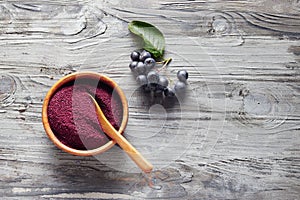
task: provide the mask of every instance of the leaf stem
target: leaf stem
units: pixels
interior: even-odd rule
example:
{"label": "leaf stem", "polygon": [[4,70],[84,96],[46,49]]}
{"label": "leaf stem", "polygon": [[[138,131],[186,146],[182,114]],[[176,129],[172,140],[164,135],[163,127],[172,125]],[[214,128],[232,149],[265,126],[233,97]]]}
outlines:
{"label": "leaf stem", "polygon": [[168,58],[160,62],[157,62],[157,64],[163,64],[163,66],[159,68],[159,72],[160,71],[165,68],[166,68],[166,67],[172,60],[172,58]]}

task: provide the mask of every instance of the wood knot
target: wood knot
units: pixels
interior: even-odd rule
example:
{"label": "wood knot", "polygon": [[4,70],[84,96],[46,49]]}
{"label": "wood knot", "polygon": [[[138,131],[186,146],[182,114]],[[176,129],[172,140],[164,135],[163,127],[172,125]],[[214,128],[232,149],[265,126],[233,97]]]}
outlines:
{"label": "wood knot", "polygon": [[233,23],[227,16],[221,13],[219,14],[215,14],[211,16],[212,17],[207,19],[209,19],[206,24],[208,28],[207,33],[211,34],[212,35],[227,35],[231,33],[232,31],[233,26],[232,25]]}
{"label": "wood knot", "polygon": [[16,82],[12,76],[8,75],[0,75],[0,107],[5,107],[9,105],[14,102],[15,98],[14,99],[14,94],[16,90]]}
{"label": "wood knot", "polygon": [[[292,110],[291,104],[287,101],[287,97],[293,93],[285,87],[277,86],[276,87],[270,86],[262,86],[256,85],[254,86],[250,86],[245,89],[241,90],[240,94],[243,98],[243,104],[241,108],[240,113],[239,121],[248,126],[255,126],[271,130],[276,128],[286,122],[287,117]],[[244,95],[245,91],[247,91],[246,94],[248,95]]]}

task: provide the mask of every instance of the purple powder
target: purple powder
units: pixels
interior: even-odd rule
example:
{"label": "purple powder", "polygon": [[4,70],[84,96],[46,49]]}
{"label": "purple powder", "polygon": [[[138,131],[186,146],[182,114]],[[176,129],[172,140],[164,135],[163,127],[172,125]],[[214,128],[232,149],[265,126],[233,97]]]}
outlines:
{"label": "purple powder", "polygon": [[107,143],[110,139],[102,130],[97,117],[95,107],[89,95],[90,94],[95,97],[105,116],[115,129],[118,130],[122,122],[123,112],[121,100],[117,93],[109,86],[101,82],[95,84],[86,79],[85,79],[67,84],[58,89],[49,101],[48,110],[48,119],[52,130],[58,139],[64,144],[72,148],[80,150],[95,149]]}

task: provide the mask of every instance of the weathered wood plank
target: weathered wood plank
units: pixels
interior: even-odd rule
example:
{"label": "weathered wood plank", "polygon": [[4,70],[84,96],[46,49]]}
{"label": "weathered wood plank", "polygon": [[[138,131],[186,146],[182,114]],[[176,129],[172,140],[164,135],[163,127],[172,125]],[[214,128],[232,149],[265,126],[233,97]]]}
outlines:
{"label": "weathered wood plank", "polygon": [[[5,198],[40,199],[88,198],[119,199],[170,198],[197,199],[297,199],[300,194],[300,152],[299,123],[300,118],[299,59],[300,14],[298,1],[225,1],[157,1],[146,1],[59,1],[29,2],[11,1],[0,5],[0,185],[0,195]],[[86,158],[71,156],[59,150],[48,140],[41,123],[41,110],[44,96],[50,87],[61,77],[72,72],[86,70],[104,73],[121,84],[129,102],[130,118],[125,136],[155,165],[157,180],[163,187],[157,191],[148,187],[146,181],[134,165],[117,146],[97,157]],[[174,106],[162,105],[159,99],[152,99],[140,92],[128,68],[130,51],[141,46],[127,31],[127,22],[131,20],[145,20],[157,25],[166,36],[166,57],[172,57],[173,61],[164,73],[172,79],[176,79],[174,72],[183,67],[190,72],[188,93],[185,99],[180,99]]]}

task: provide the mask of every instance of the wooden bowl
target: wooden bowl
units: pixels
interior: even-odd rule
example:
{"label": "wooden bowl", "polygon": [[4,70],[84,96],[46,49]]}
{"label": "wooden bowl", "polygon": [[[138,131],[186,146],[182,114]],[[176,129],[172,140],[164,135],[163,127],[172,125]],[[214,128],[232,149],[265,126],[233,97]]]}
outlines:
{"label": "wooden bowl", "polygon": [[109,149],[116,144],[111,140],[105,144],[95,149],[89,150],[80,150],[69,147],[64,144],[56,137],[51,128],[48,119],[47,109],[49,104],[49,102],[52,97],[59,88],[69,82],[75,81],[75,79],[80,78],[85,78],[89,79],[98,80],[106,84],[112,88],[119,96],[122,104],[123,112],[122,122],[118,131],[121,135],[122,134],[127,124],[128,120],[128,107],[127,100],[123,92],[117,84],[113,80],[106,76],[97,73],[91,72],[78,72],[66,76],[61,79],[54,84],[48,92],[44,100],[42,111],[42,120],[45,131],[50,139],[56,146],[64,151],[74,155],[83,156],[89,156],[99,154]]}

